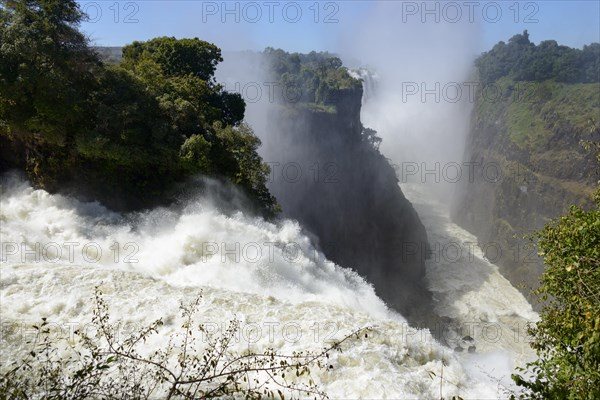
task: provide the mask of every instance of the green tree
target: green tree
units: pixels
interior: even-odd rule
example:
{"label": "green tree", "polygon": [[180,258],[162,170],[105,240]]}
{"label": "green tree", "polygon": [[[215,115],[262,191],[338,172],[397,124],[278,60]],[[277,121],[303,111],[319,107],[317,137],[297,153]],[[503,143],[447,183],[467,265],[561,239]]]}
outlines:
{"label": "green tree", "polygon": [[52,143],[73,145],[75,132],[85,123],[89,113],[88,93],[96,85],[94,76],[100,64],[95,53],[88,48],[85,36],[76,29],[84,17],[74,0],[42,0],[10,1],[2,0],[0,10],[0,118],[9,128],[10,133],[29,140],[36,134],[36,139]]}
{"label": "green tree", "polygon": [[[179,46],[179,41],[173,38],[160,38],[145,42],[137,42],[124,48],[124,67],[145,84],[148,92],[154,96],[159,105],[161,118],[168,121],[169,127],[183,142],[179,142],[179,157],[182,167],[187,174],[204,173],[223,177],[242,188],[253,199],[258,200],[259,208],[266,209],[268,214],[275,212],[275,200],[266,189],[266,177],[270,169],[262,161],[257,152],[260,142],[250,127],[242,122],[245,111],[245,103],[239,94],[224,91],[222,86],[214,82],[212,75],[214,71],[213,64],[220,59],[220,50],[214,50],[212,45],[197,39],[190,40],[184,39],[184,46]],[[205,73],[195,73],[194,69],[199,70],[203,69]],[[194,68],[184,68],[180,65],[195,66]],[[199,51],[207,47],[212,51]],[[190,46],[198,51],[189,51]],[[185,64],[179,61],[186,58]]]}
{"label": "green tree", "polygon": [[[527,392],[521,397],[532,398],[571,399],[600,399],[600,186],[595,195],[595,208],[588,210],[572,205],[568,214],[552,221],[534,236],[538,239],[539,254],[543,257],[545,268],[538,291],[542,301],[547,301],[540,314],[540,321],[528,331],[533,337],[532,347],[536,350],[539,358],[522,369],[523,375],[512,375],[515,382],[525,388]],[[596,151],[600,148],[598,143],[592,143]],[[600,162],[600,151],[596,154]]]}
{"label": "green tree", "polygon": [[494,82],[503,77],[509,77],[518,81],[534,81],[539,82],[552,79],[558,82],[575,83],[587,83],[599,81],[600,44],[596,43],[586,46],[581,50],[560,45],[554,40],[543,41],[537,46],[530,42],[528,32],[524,30],[523,34],[518,34],[512,37],[507,44],[503,42],[499,42],[488,52],[482,54],[476,61],[476,65],[483,83],[487,84]]}
{"label": "green tree", "polygon": [[592,43],[592,44],[584,46],[582,51],[580,63],[581,73],[580,81],[585,82],[600,82],[600,43]]}
{"label": "green tree", "polygon": [[[197,134],[201,124],[205,129],[218,120],[230,125],[239,124],[244,117],[245,103],[240,94],[225,92],[223,87],[215,82],[213,77],[216,66],[222,59],[220,49],[214,45],[198,39],[180,39],[161,37],[145,42],[136,42],[123,48],[123,67],[133,72],[148,84],[150,89],[161,98],[161,103],[171,110],[166,110],[171,117],[175,116],[172,106],[188,116],[184,118],[195,127],[187,126],[194,131],[184,135]],[[196,122],[190,122],[190,112],[196,115]],[[180,123],[174,122],[175,126],[182,127]]]}
{"label": "green tree", "polygon": [[257,210],[271,216],[275,209],[275,201],[266,188],[268,169],[256,152],[259,143],[250,128],[242,125],[246,106],[240,94],[226,92],[214,79],[215,66],[222,60],[220,48],[199,39],[156,38],[146,42],[135,42],[123,49],[123,63],[118,65],[103,65],[77,26],[85,17],[74,0],[2,0],[0,10],[0,130],[2,145],[8,144],[19,153],[12,161],[2,163],[2,168],[24,167],[34,184],[54,193],[66,185],[81,188],[87,198],[98,199],[111,207],[133,209],[166,202],[175,186],[195,174],[210,174],[241,186],[258,204]]}
{"label": "green tree", "polygon": [[173,37],[160,37],[144,42],[135,42],[123,48],[123,65],[126,67],[137,63],[142,59],[148,57],[157,62],[161,67],[167,76],[181,76],[191,74],[203,80],[207,81],[211,80],[214,74],[217,64],[224,60],[221,55],[221,50],[213,44],[201,40],[197,38],[189,39],[177,39]]}
{"label": "green tree", "polygon": [[99,74],[98,87],[91,95],[91,101],[95,108],[91,127],[80,131],[77,142],[79,154],[89,159],[106,159],[119,165],[136,164],[146,162],[150,159],[173,161],[173,156],[183,141],[181,135],[175,134],[161,113],[160,103],[147,91],[143,81],[128,71],[116,66],[108,66]]}
{"label": "green tree", "polygon": [[269,211],[273,213],[277,211],[275,200],[266,187],[267,179],[270,169],[268,165],[264,163],[256,151],[262,142],[258,139],[248,124],[242,123],[238,127],[224,126],[218,121],[213,126],[216,138],[211,148],[212,158],[219,171],[224,171],[231,181],[242,188],[254,198],[259,200],[259,204],[271,205]]}
{"label": "green tree", "polygon": [[14,157],[19,165],[23,165],[34,183],[53,191],[59,187],[59,183],[76,164],[76,132],[90,124],[93,108],[89,101],[89,94],[97,86],[95,77],[101,65],[95,53],[88,48],[86,37],[76,29],[84,17],[74,0],[14,0],[10,1],[2,0],[0,6],[0,133],[4,143],[18,143],[15,148],[25,150]]}
{"label": "green tree", "polygon": [[[314,103],[322,105],[329,104],[335,104],[340,91],[349,89],[354,90],[362,87],[361,81],[352,77],[343,65],[341,59],[326,52],[318,53],[313,51],[308,54],[288,53],[280,49],[266,48],[264,54],[268,62],[268,67],[276,79],[280,81],[285,88],[290,89],[288,97],[281,100],[291,102]],[[294,89],[301,91],[299,96],[291,95]]]}

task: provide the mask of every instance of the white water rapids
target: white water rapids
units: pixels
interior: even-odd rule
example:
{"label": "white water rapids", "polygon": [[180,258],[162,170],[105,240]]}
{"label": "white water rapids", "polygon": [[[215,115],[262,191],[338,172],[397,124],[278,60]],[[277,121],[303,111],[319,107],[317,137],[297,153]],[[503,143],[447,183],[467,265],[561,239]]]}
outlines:
{"label": "white water rapids", "polygon": [[[332,353],[333,370],[312,370],[316,382],[333,398],[440,398],[440,370],[444,359],[442,390],[444,398],[459,396],[465,399],[506,398],[498,381],[508,385],[514,360],[522,361],[532,356],[525,341],[525,321],[537,317],[521,294],[475,251],[472,262],[465,252],[463,261],[430,260],[427,273],[436,301],[436,312],[459,323],[458,330],[440,329],[450,344],[469,334],[476,340],[476,353],[458,352],[435,341],[427,331],[409,328],[403,317],[387,309],[369,284],[349,270],[329,262],[313,246],[296,221],[282,221],[275,224],[241,214],[225,215],[207,200],[199,199],[180,211],[159,208],[146,213],[123,215],[112,213],[96,203],[88,203],[34,189],[25,181],[11,174],[2,181],[1,216],[2,262],[0,272],[0,314],[3,333],[0,348],[5,363],[27,350],[26,338],[33,333],[30,327],[45,316],[58,333],[67,337],[74,327],[90,323],[94,288],[101,282],[112,317],[137,327],[162,317],[166,325],[148,346],[161,347],[178,327],[178,302],[193,298],[202,290],[203,298],[198,319],[217,331],[235,316],[241,321],[241,336],[233,345],[237,350],[273,348],[286,355],[295,350],[319,350],[327,340],[340,338],[359,327],[376,326],[370,337],[349,344],[343,353]],[[443,209],[426,199],[418,186],[403,187],[425,223],[432,243],[465,243],[476,239],[444,218]]]}

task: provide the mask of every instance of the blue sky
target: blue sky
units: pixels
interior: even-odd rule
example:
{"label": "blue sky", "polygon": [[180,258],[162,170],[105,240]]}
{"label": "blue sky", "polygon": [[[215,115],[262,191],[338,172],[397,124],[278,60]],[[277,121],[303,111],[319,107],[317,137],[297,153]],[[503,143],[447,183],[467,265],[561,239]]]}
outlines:
{"label": "blue sky", "polygon": [[[96,45],[119,46],[138,40],[145,40],[158,36],[197,37],[216,44],[224,50],[261,50],[268,46],[279,47],[289,51],[337,51],[341,42],[348,46],[348,39],[365,27],[365,21],[393,29],[399,25],[414,26],[421,25],[420,30],[440,24],[449,29],[469,29],[476,38],[475,52],[485,51],[498,41],[507,39],[525,29],[529,31],[531,40],[537,43],[542,40],[553,39],[563,44],[577,48],[594,41],[600,41],[600,1],[518,1],[375,1],[354,0],[334,1],[208,1],[186,0],[181,1],[145,0],[132,1],[79,1],[81,7],[89,14],[90,20],[81,26]],[[385,20],[368,19],[378,9],[377,16],[386,15]],[[412,39],[405,29],[398,41]]]}

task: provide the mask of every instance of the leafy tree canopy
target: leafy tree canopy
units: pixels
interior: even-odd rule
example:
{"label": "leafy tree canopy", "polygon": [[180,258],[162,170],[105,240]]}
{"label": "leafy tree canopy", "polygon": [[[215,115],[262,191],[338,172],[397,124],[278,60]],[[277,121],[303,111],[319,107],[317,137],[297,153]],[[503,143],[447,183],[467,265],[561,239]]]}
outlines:
{"label": "leafy tree canopy", "polygon": [[53,142],[64,142],[65,138],[85,122],[84,115],[87,109],[87,93],[94,88],[95,81],[94,76],[100,63],[95,55],[87,46],[86,38],[75,27],[84,17],[74,1],[47,0],[29,0],[27,1],[1,1],[0,13],[0,118],[14,131],[24,136],[35,132],[44,134],[46,139]]}
{"label": "leafy tree canopy", "polygon": [[361,81],[352,77],[339,58],[327,52],[319,53],[313,51],[307,54],[293,53],[288,53],[282,50],[268,47],[264,52],[268,62],[268,68],[288,92],[287,101],[294,102],[314,103],[323,105],[335,103],[338,93],[345,90],[354,90],[362,87]]}
{"label": "leafy tree canopy", "polygon": [[519,81],[543,81],[554,78],[557,82],[574,83],[588,83],[600,81],[600,43],[594,43],[584,46],[582,50],[560,45],[554,40],[543,41],[537,46],[529,40],[529,35],[526,29],[522,34],[515,35],[506,43],[501,41],[488,52],[484,53],[475,61],[483,83],[493,82],[503,77],[507,76]]}
{"label": "leafy tree canopy", "polygon": [[214,79],[215,66],[222,60],[220,48],[198,39],[157,38],[146,42],[135,42],[123,49],[122,64],[103,65],[77,27],[84,17],[74,0],[23,0],[1,2],[0,15],[0,135],[19,152],[31,181],[46,189],[54,191],[71,182],[79,186],[89,186],[93,197],[109,202],[114,191],[132,200],[126,208],[135,208],[145,205],[142,199],[161,198],[172,184],[198,173],[221,177],[241,187],[257,204],[257,208],[271,215],[275,209],[275,202],[265,186],[268,169],[256,152],[260,142],[251,129],[242,123],[246,105],[239,94],[226,92]]}
{"label": "leafy tree canopy", "polygon": [[191,74],[205,81],[212,80],[217,64],[223,61],[220,49],[214,45],[196,38],[190,39],[177,39],[173,37],[160,37],[144,42],[134,42],[123,49],[123,64],[125,67],[137,64],[144,58],[152,60],[156,62],[167,76],[182,76]]}
{"label": "leafy tree canopy", "polygon": [[[537,351],[539,359],[526,365],[524,376],[515,374],[512,379],[527,390],[523,398],[556,399],[600,399],[600,192],[600,186],[595,195],[595,208],[588,210],[572,205],[568,214],[552,221],[535,234],[540,255],[544,261],[545,267],[538,292],[546,303],[540,315],[540,321],[528,331],[533,337],[532,347]],[[600,163],[600,143],[590,142],[585,147],[594,147]]]}

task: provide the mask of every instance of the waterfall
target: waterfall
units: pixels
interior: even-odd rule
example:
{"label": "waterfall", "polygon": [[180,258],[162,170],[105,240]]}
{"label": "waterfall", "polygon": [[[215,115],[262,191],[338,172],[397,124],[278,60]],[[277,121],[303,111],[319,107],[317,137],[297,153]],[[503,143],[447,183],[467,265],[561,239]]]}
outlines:
{"label": "waterfall", "polygon": [[368,101],[374,97],[377,90],[378,81],[378,77],[377,73],[365,67],[361,67],[357,69],[353,69],[349,70],[351,76],[357,79],[361,79],[363,82],[363,97],[362,104],[365,105]]}
{"label": "waterfall", "polygon": [[[94,287],[100,284],[106,294],[112,318],[140,327],[160,317],[166,322],[157,339],[147,343],[148,349],[161,348],[176,329],[179,302],[203,294],[200,312],[201,322],[219,329],[235,316],[241,321],[242,333],[253,329],[253,337],[243,335],[232,345],[239,350],[274,348],[282,354],[298,350],[319,350],[328,340],[337,339],[357,328],[375,326],[374,333],[341,353],[333,355],[334,370],[314,371],[314,380],[333,398],[432,398],[439,395],[440,382],[431,376],[439,376],[443,364],[443,395],[467,398],[495,397],[498,389],[489,379],[476,376],[465,363],[469,354],[459,354],[439,343],[432,332],[409,327],[403,317],[390,310],[376,297],[372,287],[350,270],[331,263],[315,248],[296,221],[285,220],[274,223],[240,213],[225,214],[207,198],[194,199],[181,209],[159,208],[142,213],[120,214],[111,212],[98,203],[83,203],[71,198],[34,189],[19,176],[9,175],[3,178],[1,208],[2,261],[1,292],[2,337],[1,350],[6,363],[14,360],[29,349],[25,338],[43,316],[56,330],[58,335],[68,336],[74,326],[85,326],[91,319]],[[501,350],[504,342],[488,344],[491,350]],[[455,307],[460,307],[460,297],[454,297]]]}

